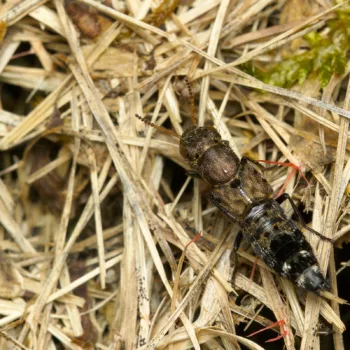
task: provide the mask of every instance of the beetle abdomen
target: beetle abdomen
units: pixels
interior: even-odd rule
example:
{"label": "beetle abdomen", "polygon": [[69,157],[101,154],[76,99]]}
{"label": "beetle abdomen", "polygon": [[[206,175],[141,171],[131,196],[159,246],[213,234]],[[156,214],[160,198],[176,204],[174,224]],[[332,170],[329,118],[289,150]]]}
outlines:
{"label": "beetle abdomen", "polygon": [[329,284],[320,271],[316,258],[310,245],[305,239],[302,233],[293,221],[287,218],[283,210],[277,202],[271,199],[265,203],[255,206],[246,217],[243,233],[248,237],[256,254],[263,259],[266,264],[280,275],[289,279],[305,290],[316,292],[329,289]]}

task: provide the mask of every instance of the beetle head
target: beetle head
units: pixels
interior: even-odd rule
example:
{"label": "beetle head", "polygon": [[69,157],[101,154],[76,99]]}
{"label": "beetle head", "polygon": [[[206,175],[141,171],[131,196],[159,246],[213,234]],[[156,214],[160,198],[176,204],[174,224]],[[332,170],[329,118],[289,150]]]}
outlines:
{"label": "beetle head", "polygon": [[208,149],[213,146],[217,144],[221,141],[221,136],[214,127],[210,126],[199,127],[197,126],[192,126],[185,131],[181,137],[179,146],[180,150],[180,154],[188,161],[189,161],[192,167],[196,169],[197,162]]}

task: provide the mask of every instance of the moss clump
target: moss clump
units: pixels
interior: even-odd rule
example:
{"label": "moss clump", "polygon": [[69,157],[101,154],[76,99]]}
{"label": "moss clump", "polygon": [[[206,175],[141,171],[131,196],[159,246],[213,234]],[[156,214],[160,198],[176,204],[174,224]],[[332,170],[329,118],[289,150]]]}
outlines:
{"label": "moss clump", "polygon": [[350,17],[350,5],[346,4],[336,11],[337,18],[326,23],[330,30],[325,38],[316,32],[310,33],[303,38],[308,42],[310,48],[307,52],[293,56],[280,63],[268,66],[263,69],[258,68],[251,63],[245,64],[241,66],[242,69],[264,82],[273,85],[283,87],[290,87],[296,83],[302,84],[310,74],[310,78],[317,79],[321,82],[321,87],[325,88],[334,72],[339,75],[344,74],[347,60],[346,58],[350,47],[350,29],[349,25]]}

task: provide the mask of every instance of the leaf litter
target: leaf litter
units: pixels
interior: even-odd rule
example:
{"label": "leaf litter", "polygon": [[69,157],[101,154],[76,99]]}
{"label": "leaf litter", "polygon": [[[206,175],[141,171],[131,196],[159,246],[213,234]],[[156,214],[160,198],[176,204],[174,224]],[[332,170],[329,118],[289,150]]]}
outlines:
{"label": "leaf litter", "polygon": [[[0,9],[0,66],[1,98],[0,123],[0,262],[1,348],[134,349],[170,348],[175,349],[239,349],[245,347],[252,349],[324,349],[318,328],[324,325],[333,330],[327,337],[335,350],[346,349],[349,345],[343,337],[348,310],[337,303],[348,296],[337,276],[347,273],[349,256],[344,258],[342,247],[349,242],[350,220],[348,207],[350,172],[349,149],[349,31],[347,27],[350,6],[348,0],[305,2],[301,0],[229,1],[188,0],[138,1],[68,1],[8,0]],[[233,240],[239,229],[230,223],[203,196],[209,189],[202,181],[186,178],[188,166],[179,154],[177,140],[147,127],[133,116],[138,114],[181,135],[191,122],[191,103],[184,79],[185,75],[192,81],[195,103],[195,113],[200,125],[214,125],[238,155],[274,162],[288,161],[302,166],[310,186],[285,170],[277,167],[266,175],[277,194],[288,176],[291,180],[286,188],[301,210],[305,207],[310,211],[303,216],[314,229],[335,240],[336,249],[312,236],[308,236],[324,272],[328,271],[334,296],[325,295],[327,299],[304,293],[277,276],[259,261],[252,282],[250,278],[255,259],[249,247],[238,251],[238,270],[231,285],[231,276],[234,263]],[[285,326],[272,328],[276,338],[285,329],[285,336],[276,343],[264,343],[270,336],[261,332],[248,339],[249,334],[282,320]]]}

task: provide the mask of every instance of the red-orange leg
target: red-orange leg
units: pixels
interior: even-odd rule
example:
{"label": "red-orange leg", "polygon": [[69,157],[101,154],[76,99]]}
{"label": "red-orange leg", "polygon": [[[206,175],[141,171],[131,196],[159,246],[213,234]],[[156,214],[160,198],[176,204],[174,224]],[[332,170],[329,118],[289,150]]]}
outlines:
{"label": "red-orange leg", "polygon": [[186,245],[184,250],[186,250],[190,244],[195,242],[200,238],[202,233],[199,231],[195,237],[189,241],[190,242]]}
{"label": "red-orange leg", "polygon": [[252,271],[250,277],[249,285],[248,290],[250,289],[253,281],[253,279],[255,272],[258,260],[258,259],[256,256],[253,266]]}
{"label": "red-orange leg", "polygon": [[285,322],[283,319],[272,324],[271,325],[259,330],[248,335],[248,337],[250,337],[257,334],[269,329],[270,329],[278,325],[282,328],[281,329],[282,333],[278,336],[274,338],[267,340],[266,343],[269,342],[273,342],[278,340],[282,338],[288,334],[288,331],[284,329]]}
{"label": "red-orange leg", "polygon": [[291,179],[296,170],[297,171],[298,171],[300,175],[306,182],[309,187],[309,183],[301,169],[301,165],[299,166],[293,163],[279,162],[275,161],[263,160],[257,160],[257,162],[267,163],[268,164],[275,165],[279,165],[288,167],[292,167],[293,169],[287,177],[287,178],[284,184],[278,193],[276,197],[277,198],[283,193],[287,185]]}
{"label": "red-orange leg", "polygon": [[267,343],[274,342],[284,337],[288,334],[287,330],[284,330],[283,333],[278,336],[274,338],[272,338],[264,342]]}

